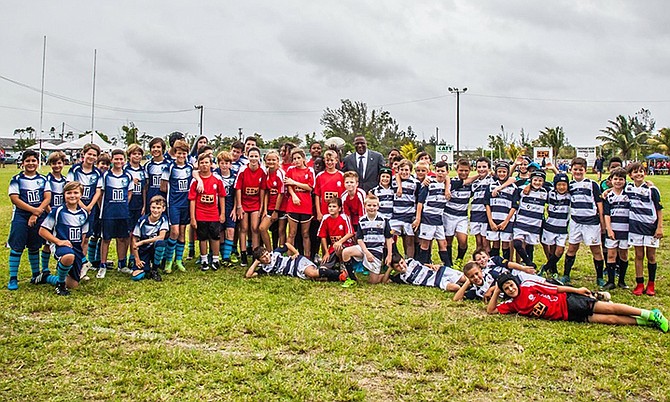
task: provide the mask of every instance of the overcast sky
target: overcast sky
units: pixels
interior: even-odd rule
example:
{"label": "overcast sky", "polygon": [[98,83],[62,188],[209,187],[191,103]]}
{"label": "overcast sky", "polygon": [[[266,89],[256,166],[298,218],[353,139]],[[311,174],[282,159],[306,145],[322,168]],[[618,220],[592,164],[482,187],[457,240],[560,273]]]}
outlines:
{"label": "overcast sky", "polygon": [[[499,133],[501,125],[517,135],[522,128],[534,138],[546,126],[563,126],[572,145],[593,145],[599,130],[618,114],[632,115],[642,107],[650,109],[659,127],[670,125],[670,73],[670,26],[666,22],[669,6],[663,1],[364,1],[255,1],[231,2],[139,1],[89,2],[65,1],[4,2],[0,19],[0,76],[37,88],[41,85],[43,35],[47,36],[45,90],[84,104],[44,96],[44,130],[66,123],[66,130],[81,131],[91,129],[93,50],[98,49],[95,129],[114,136],[128,120],[151,135],[164,135],[175,130],[197,133],[199,115],[193,105],[205,105],[204,133],[211,137],[218,133],[235,134],[240,126],[246,135],[258,132],[266,138],[323,130],[318,121],[325,107],[337,108],[344,97],[388,110],[403,128],[409,125],[427,141],[439,126],[440,137],[455,142],[456,98],[447,91],[449,86],[469,89],[461,98],[461,149],[486,145],[487,135]],[[0,79],[0,136],[10,136],[16,127],[39,126],[40,93]],[[179,113],[137,113],[106,109],[102,106],[157,112],[187,110]]]}

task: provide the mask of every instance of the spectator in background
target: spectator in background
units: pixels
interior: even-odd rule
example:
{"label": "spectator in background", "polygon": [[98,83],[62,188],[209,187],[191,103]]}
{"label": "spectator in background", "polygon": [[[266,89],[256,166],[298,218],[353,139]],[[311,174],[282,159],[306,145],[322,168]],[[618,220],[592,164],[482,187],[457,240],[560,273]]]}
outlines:
{"label": "spectator in background", "polygon": [[314,162],[316,158],[320,158],[322,154],[322,147],[320,142],[313,142],[310,146],[309,150],[311,157],[307,164],[308,167],[313,168],[314,166]]}

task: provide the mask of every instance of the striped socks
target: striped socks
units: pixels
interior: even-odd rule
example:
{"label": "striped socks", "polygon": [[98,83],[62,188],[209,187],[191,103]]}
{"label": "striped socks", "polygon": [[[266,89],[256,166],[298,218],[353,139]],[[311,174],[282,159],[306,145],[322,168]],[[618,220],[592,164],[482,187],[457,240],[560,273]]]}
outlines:
{"label": "striped socks", "polygon": [[233,241],[228,239],[225,239],[222,245],[222,258],[225,260],[229,260],[232,252],[233,246]]}
{"label": "striped socks", "polygon": [[186,243],[178,241],[176,242],[175,255],[175,260],[178,261],[182,261],[184,252],[185,244]]}
{"label": "striped socks", "polygon": [[[165,241],[161,240],[154,242],[154,253],[153,264],[158,267],[161,263],[166,249],[165,245]],[[149,271],[149,267],[145,267],[145,271]]]}
{"label": "striped socks", "polygon": [[49,265],[50,258],[51,256],[50,251],[46,251],[42,248],[41,254],[41,258],[42,272],[50,272]]}
{"label": "striped socks", "polygon": [[69,272],[72,267],[72,265],[65,266],[60,262],[58,262],[57,266],[58,278],[58,282],[60,283],[64,283],[67,276]]}
{"label": "striped socks", "polygon": [[170,262],[173,260],[176,246],[177,242],[177,240],[169,238],[168,237],[167,243],[166,241],[167,245],[165,248],[165,254],[164,256],[166,261]]}
{"label": "striped socks", "polygon": [[29,264],[32,272],[32,276],[35,277],[40,274],[40,259],[39,250],[28,250],[28,252]]}
{"label": "striped socks", "polygon": [[9,272],[10,280],[17,280],[19,267],[21,259],[22,252],[16,251],[12,249],[9,256]]}

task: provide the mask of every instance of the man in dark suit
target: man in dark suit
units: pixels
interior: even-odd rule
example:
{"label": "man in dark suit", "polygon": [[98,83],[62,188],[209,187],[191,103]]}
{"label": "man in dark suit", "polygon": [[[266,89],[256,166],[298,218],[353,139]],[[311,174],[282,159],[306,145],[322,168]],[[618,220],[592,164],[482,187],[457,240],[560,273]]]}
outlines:
{"label": "man in dark suit", "polygon": [[378,184],[379,169],[386,165],[383,156],[378,152],[367,149],[367,142],[364,136],[360,135],[355,137],[354,142],[356,152],[349,155],[344,158],[344,171],[356,171],[359,176],[359,187],[363,189],[366,193]]}

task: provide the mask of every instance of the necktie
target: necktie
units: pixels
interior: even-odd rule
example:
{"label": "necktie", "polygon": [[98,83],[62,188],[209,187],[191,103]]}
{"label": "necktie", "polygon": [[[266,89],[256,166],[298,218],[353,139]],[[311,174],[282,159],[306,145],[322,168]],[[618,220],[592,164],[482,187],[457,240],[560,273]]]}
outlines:
{"label": "necktie", "polygon": [[359,156],[359,160],[358,167],[360,179],[362,180],[364,175],[364,166],[363,162],[364,158],[361,154],[361,156]]}

